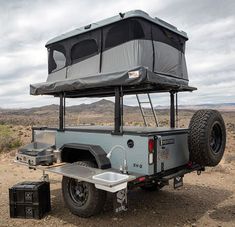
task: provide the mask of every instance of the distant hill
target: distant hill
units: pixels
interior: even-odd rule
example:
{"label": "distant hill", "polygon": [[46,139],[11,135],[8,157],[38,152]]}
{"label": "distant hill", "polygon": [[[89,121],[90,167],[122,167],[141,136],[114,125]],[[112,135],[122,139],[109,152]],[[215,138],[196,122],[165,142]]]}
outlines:
{"label": "distant hill", "polygon": [[[206,104],[190,105],[179,105],[178,108],[184,110],[191,110],[208,109],[216,109],[222,111],[235,111],[235,103],[221,103],[217,104]],[[168,106],[159,106],[161,105],[154,107],[157,109],[167,109],[170,107]]]}
{"label": "distant hill", "polygon": [[66,111],[73,113],[75,112],[77,113],[88,112],[86,111],[99,113],[108,112],[113,112],[114,107],[114,103],[113,102],[108,100],[102,99],[102,100],[95,102],[94,102],[90,104],[82,104],[74,106],[68,106],[66,109]]}
{"label": "distant hill", "polygon": [[[69,106],[66,107],[66,112],[71,113],[76,113],[78,114],[87,112],[99,114],[108,113],[113,113],[114,109],[114,103],[111,101],[104,99],[94,102],[90,104],[84,104]],[[27,108],[19,109],[4,109],[0,108],[0,113],[4,114],[21,115],[42,115],[47,115],[54,114],[58,112],[59,112],[59,105],[53,104],[52,105],[48,105],[40,107]],[[136,107],[128,106],[124,105],[124,111],[128,112],[132,112],[140,108]]]}
{"label": "distant hill", "polygon": [[[0,109],[0,124],[25,125],[44,126],[48,126],[57,127],[58,123],[59,115],[59,106],[54,104],[40,107],[27,108],[21,109]],[[99,124],[112,125],[114,120],[114,103],[108,100],[102,99],[102,100],[88,104],[83,104],[71,106],[66,107],[66,111],[65,120],[66,124],[71,126],[81,124]],[[191,106],[187,105],[179,106],[180,112],[180,116],[188,119],[197,109],[204,109],[208,108],[213,109],[217,109],[226,114],[235,113],[235,103],[227,103],[223,104],[206,104]],[[133,125],[137,125],[142,124],[143,120],[138,106],[130,106],[124,105],[124,121],[128,124]],[[156,111],[158,118],[163,124],[167,125],[169,120],[169,106],[157,106]],[[144,108],[145,114],[150,114],[150,109]],[[152,122],[153,118],[148,120]],[[186,122],[183,126],[187,126]]]}
{"label": "distant hill", "polygon": [[182,109],[186,109],[190,110],[189,109],[193,110],[202,109],[216,109],[222,111],[235,111],[235,103],[220,103],[218,104],[207,104],[191,105],[180,105],[179,108]]}
{"label": "distant hill", "polygon": [[[66,112],[71,113],[78,113],[76,114],[84,113],[88,112],[96,114],[108,114],[113,113],[114,109],[114,103],[111,101],[104,99],[102,99],[102,100],[88,104],[83,104],[71,106],[66,107]],[[40,107],[27,108],[21,109],[6,109],[0,108],[0,113],[2,114],[25,115],[25,116],[30,115],[28,116],[35,115],[49,115],[53,114],[58,113],[59,109],[59,106],[55,104],[51,105],[48,105]],[[210,104],[188,105],[179,105],[179,109],[187,110],[208,109],[217,109],[221,111],[235,111],[235,103],[221,103],[219,104]],[[139,110],[139,107],[135,106],[130,106],[124,105],[124,110],[126,113],[130,113],[135,112]],[[155,108],[158,110],[162,110],[169,109],[169,106],[156,106]]]}
{"label": "distant hill", "polygon": [[59,106],[54,104],[50,105],[48,105],[40,107],[26,108],[20,109],[14,108],[16,109],[0,109],[0,113],[5,113],[9,114],[20,115],[22,114],[27,115],[38,114],[38,115],[51,113],[52,112],[58,112],[59,108]]}

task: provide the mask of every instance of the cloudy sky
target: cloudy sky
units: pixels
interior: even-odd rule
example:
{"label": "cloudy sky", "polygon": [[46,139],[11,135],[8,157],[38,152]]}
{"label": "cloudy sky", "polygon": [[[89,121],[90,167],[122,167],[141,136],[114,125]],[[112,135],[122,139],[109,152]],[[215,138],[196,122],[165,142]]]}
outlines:
{"label": "cloudy sky", "polygon": [[[198,91],[191,93],[180,95],[180,104],[218,103],[227,102],[235,102],[235,0],[229,0],[149,0],[127,1],[121,0],[117,1],[113,0],[49,0],[0,0],[0,35],[1,39],[0,46],[0,108],[6,108],[38,106],[50,104],[59,102],[55,99],[50,97],[35,97],[29,95],[29,83],[44,82],[47,76],[47,52],[44,46],[47,41],[55,36],[78,27],[83,26],[128,10],[139,9],[146,11],[151,16],[156,16],[174,25],[180,30],[186,31],[189,37],[187,44],[186,55],[190,81],[190,85],[198,87]],[[164,96],[154,96],[154,103],[157,105],[165,105],[167,98]],[[127,98],[125,103],[134,104],[133,98]],[[84,99],[80,102],[89,102],[90,100]]]}

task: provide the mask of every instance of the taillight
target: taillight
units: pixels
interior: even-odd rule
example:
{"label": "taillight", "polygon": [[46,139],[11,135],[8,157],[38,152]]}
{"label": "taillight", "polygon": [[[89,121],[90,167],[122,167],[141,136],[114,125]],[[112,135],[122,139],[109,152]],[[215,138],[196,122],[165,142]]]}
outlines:
{"label": "taillight", "polygon": [[192,161],[189,161],[187,164],[188,169],[189,168],[192,168],[193,164]]}
{"label": "taillight", "polygon": [[148,156],[149,164],[153,164],[153,160],[154,146],[155,142],[154,144],[154,139],[149,139],[148,142],[148,147],[149,155]]}
{"label": "taillight", "polygon": [[148,147],[149,153],[153,153],[154,151],[154,140],[153,139],[149,139],[148,143]]}
{"label": "taillight", "polygon": [[147,179],[144,177],[140,177],[135,180],[138,180],[138,182],[143,182]]}

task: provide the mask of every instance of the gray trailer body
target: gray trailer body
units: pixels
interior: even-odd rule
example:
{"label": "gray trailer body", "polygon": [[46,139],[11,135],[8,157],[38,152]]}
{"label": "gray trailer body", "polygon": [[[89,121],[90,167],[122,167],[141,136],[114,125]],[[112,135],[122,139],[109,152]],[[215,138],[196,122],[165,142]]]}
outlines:
{"label": "gray trailer body", "polygon": [[[112,169],[119,171],[123,165],[124,159],[126,159],[128,172],[139,175],[152,175],[176,168],[177,167],[186,165],[189,160],[189,153],[187,143],[188,131],[185,129],[156,128],[134,127],[124,127],[124,132],[122,136],[112,134],[113,128],[109,127],[84,126],[75,128],[67,129],[63,131],[57,131],[51,132],[51,137],[54,137],[56,148],[61,149],[66,144],[82,144],[99,145],[108,154],[113,149],[110,159]],[[48,138],[49,134],[49,130],[46,129],[42,130],[35,130],[34,142],[48,142],[54,140]],[[156,141],[154,158],[153,163],[149,164],[148,140],[152,138]],[[133,146],[132,148],[128,146],[128,141],[133,140]],[[41,136],[45,133],[47,137]]]}

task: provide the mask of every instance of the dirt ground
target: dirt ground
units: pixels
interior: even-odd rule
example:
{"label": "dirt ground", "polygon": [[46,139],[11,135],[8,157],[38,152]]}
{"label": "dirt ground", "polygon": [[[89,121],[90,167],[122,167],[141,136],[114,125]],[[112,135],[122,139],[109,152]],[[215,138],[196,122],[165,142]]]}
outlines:
{"label": "dirt ground", "polygon": [[219,166],[208,170],[199,176],[195,173],[187,174],[184,179],[184,185],[181,189],[174,190],[172,185],[167,186],[158,192],[145,192],[140,189],[136,189],[129,192],[129,208],[127,212],[119,214],[113,213],[111,196],[108,200],[104,208],[104,212],[97,216],[87,219],[80,218],[71,214],[65,206],[61,194],[61,178],[55,175],[50,175],[51,183],[51,191],[52,211],[41,220],[35,220],[13,219],[9,218],[8,188],[19,182],[27,180],[39,180],[41,176],[41,172],[27,169],[26,167],[13,164],[12,161],[15,151],[9,154],[1,155],[0,160],[0,226],[96,226],[214,226],[235,226],[235,166],[234,161],[227,163],[223,160]]}
{"label": "dirt ground", "polygon": [[[83,219],[71,214],[64,204],[61,193],[61,177],[52,174],[50,175],[51,185],[51,193],[52,211],[41,220],[11,219],[9,216],[9,207],[8,188],[19,182],[31,180],[35,181],[39,180],[42,172],[30,170],[23,166],[19,166],[13,163],[16,150],[6,154],[0,154],[0,226],[22,226],[26,227],[39,226],[165,226],[169,227],[174,226],[204,226],[215,227],[224,226],[235,227],[235,135],[234,112],[224,114],[227,130],[227,144],[224,157],[219,165],[213,168],[208,168],[199,176],[195,173],[187,174],[184,178],[184,185],[181,189],[174,190],[172,184],[165,187],[159,192],[145,192],[140,189],[136,189],[129,192],[128,196],[129,202],[129,207],[127,212],[119,214],[115,214],[112,209],[112,200],[109,196],[103,212],[99,215],[88,219]],[[13,128],[19,135],[24,144],[30,142],[31,130],[29,126],[14,126]],[[180,122],[180,126],[187,126],[189,120],[192,113],[186,114]]]}

